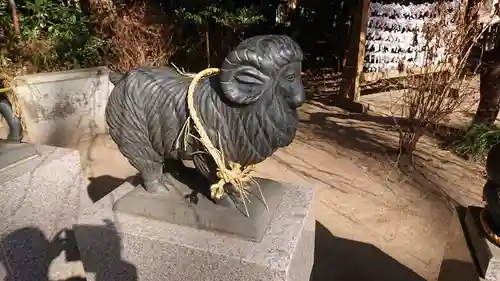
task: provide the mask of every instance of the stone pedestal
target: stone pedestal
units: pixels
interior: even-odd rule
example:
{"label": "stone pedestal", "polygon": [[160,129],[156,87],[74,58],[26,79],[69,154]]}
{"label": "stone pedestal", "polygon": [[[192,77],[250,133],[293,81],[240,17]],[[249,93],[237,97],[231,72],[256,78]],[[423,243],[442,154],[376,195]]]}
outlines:
{"label": "stone pedestal", "polygon": [[453,214],[449,227],[448,234],[448,241],[446,245],[444,255],[439,274],[438,281],[478,281],[482,280],[479,276],[479,270],[477,269],[475,259],[472,255],[468,244],[467,229],[465,226],[465,220],[467,208],[462,207],[458,207]]}
{"label": "stone pedestal", "polygon": [[500,281],[500,248],[492,243],[485,232],[480,221],[480,213],[483,208],[475,207],[468,207],[465,222],[466,222],[467,234],[470,240],[472,254],[476,259],[481,275],[488,281]]}
{"label": "stone pedestal", "polygon": [[[4,167],[0,172],[0,276],[12,281],[37,280],[54,280],[65,276],[63,272],[74,270],[67,267],[68,257],[68,243],[71,239],[71,228],[80,209],[91,203],[88,198],[78,151],[62,148],[43,146],[35,146],[27,149],[30,154],[19,150],[19,155],[9,153],[9,159],[17,157],[23,159]],[[65,254],[66,258],[57,259]],[[33,149],[36,153],[32,154]]]}
{"label": "stone pedestal", "polygon": [[274,281],[308,281],[310,277],[314,258],[315,219],[312,210],[313,191],[307,188],[286,184],[286,192],[261,242],[253,242],[233,236],[178,225],[113,211],[112,206],[115,202],[134,187],[126,183],[82,213],[74,229],[83,264],[89,281],[155,281],[159,280],[178,281],[194,280],[249,281],[257,280]]}

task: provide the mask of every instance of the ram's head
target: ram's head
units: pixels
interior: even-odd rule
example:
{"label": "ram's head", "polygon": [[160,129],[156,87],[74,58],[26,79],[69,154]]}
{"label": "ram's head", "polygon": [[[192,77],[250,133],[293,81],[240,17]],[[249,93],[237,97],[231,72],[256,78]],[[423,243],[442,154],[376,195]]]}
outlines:
{"label": "ram's head", "polygon": [[253,103],[264,97],[269,97],[272,95],[281,95],[288,105],[293,109],[302,105],[305,101],[305,95],[301,78],[301,71],[303,54],[298,44],[288,37],[283,35],[267,35],[253,37],[242,42],[228,55],[222,65],[220,80],[222,90],[226,98],[231,102],[242,105],[248,105]]}

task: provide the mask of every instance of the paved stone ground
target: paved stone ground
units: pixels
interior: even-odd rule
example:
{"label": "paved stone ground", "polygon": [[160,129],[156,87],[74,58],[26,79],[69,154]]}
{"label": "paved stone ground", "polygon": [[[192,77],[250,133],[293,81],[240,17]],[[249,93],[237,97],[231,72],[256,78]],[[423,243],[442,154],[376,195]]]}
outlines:
{"label": "paved stone ground", "polygon": [[[416,169],[408,176],[401,176],[394,168],[393,150],[397,143],[397,134],[389,124],[386,118],[376,115],[353,115],[332,107],[312,103],[303,107],[301,114],[301,128],[296,140],[290,147],[278,151],[273,157],[258,165],[258,175],[280,180],[311,185],[316,190],[315,208],[317,220],[316,258],[312,281],[382,280],[387,281],[437,280],[446,242],[453,204],[480,204],[480,192],[484,181],[481,176],[482,167],[467,163],[449,152],[441,150],[431,139],[425,138],[419,146],[415,163]],[[92,139],[82,140],[74,146],[80,151],[86,174],[89,179],[88,193],[97,200],[126,180],[131,180],[136,172],[119,152],[108,136],[99,136]]]}

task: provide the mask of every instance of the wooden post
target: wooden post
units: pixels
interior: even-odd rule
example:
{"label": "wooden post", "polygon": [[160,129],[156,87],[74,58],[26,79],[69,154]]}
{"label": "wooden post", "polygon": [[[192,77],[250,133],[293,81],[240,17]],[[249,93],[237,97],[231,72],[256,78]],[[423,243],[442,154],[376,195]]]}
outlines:
{"label": "wooden post", "polygon": [[363,72],[363,68],[365,52],[366,32],[369,14],[369,8],[370,0],[359,0],[358,4],[356,8],[354,18],[346,64],[342,74],[342,80],[340,86],[340,94],[342,98],[352,101],[358,101],[360,96],[360,78]]}

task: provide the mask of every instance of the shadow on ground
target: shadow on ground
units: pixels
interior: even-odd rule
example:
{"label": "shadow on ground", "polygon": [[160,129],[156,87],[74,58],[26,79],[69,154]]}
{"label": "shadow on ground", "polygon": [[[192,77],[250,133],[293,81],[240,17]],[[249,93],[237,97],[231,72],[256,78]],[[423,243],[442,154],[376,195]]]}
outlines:
{"label": "shadow on ground", "polygon": [[[397,152],[397,148],[391,145],[390,138],[386,137],[381,134],[369,133],[374,130],[373,126],[359,122],[355,125],[348,124],[350,119],[361,121],[365,121],[360,118],[366,118],[364,114],[342,114],[331,112],[311,112],[307,119],[301,119],[301,128],[309,131],[328,142],[333,142],[336,144],[348,149],[365,153],[370,152],[377,154],[385,154],[389,153],[393,154]],[[379,122],[372,120],[370,121],[379,124],[375,129],[379,131],[395,131],[394,120],[384,120],[384,122]]]}
{"label": "shadow on ground", "polygon": [[79,242],[79,248],[81,256],[85,262],[85,272],[95,273],[95,281],[138,281],[138,275],[137,268],[131,263],[122,259],[121,256],[122,247],[121,238],[118,233],[116,225],[110,221],[104,220],[105,226],[85,225],[75,225],[74,230]]}
{"label": "shadow on ground", "polygon": [[[398,160],[398,125],[403,127],[408,126],[408,121],[390,116],[380,116],[368,114],[359,114],[336,112],[331,108],[313,103],[320,110],[312,110],[301,118],[301,130],[306,136],[306,142],[311,142],[307,135],[312,135],[316,142],[322,142],[347,149],[363,156],[358,158],[368,166],[373,167],[377,164],[382,170],[391,167],[395,167]],[[419,141],[414,155],[412,168],[407,171],[399,171],[397,180],[404,180],[423,191],[448,198],[457,199],[449,193],[455,191],[447,190],[451,178],[455,180],[465,177],[464,172],[469,175],[478,174],[478,166],[470,163],[451,153],[446,153],[442,148],[425,140],[429,135]],[[434,125],[429,128],[429,132],[441,136],[456,133],[454,128],[443,125]],[[464,194],[469,199],[474,198],[475,194]],[[443,140],[442,136],[437,138]],[[321,146],[319,143],[314,146]],[[436,135],[431,136],[436,139]]]}
{"label": "shadow on ground", "polygon": [[94,203],[98,201],[113,191],[124,183],[127,182],[135,186],[139,185],[141,181],[139,175],[130,176],[125,179],[122,179],[107,175],[103,175],[101,176],[87,178],[90,182],[87,187],[87,191],[89,196]]}
{"label": "shadow on ground", "polygon": [[346,239],[336,237],[320,223],[316,221],[315,256],[315,260],[312,275],[310,281],[364,281],[368,280],[373,281],[426,281],[417,274],[389,256],[373,245]]}
{"label": "shadow on ground", "polygon": [[[57,281],[84,281],[87,279],[80,277],[83,273],[81,266],[76,266],[81,260],[75,237],[76,229],[87,239],[105,239],[111,250],[103,252],[99,249],[81,249],[83,254],[92,254],[99,257],[90,258],[100,262],[93,264],[86,264],[85,271],[95,273],[95,281],[137,281],[137,270],[134,266],[121,258],[121,238],[108,226],[82,226],[76,225],[75,231],[67,229],[58,233],[52,238],[47,238],[39,228],[29,227],[18,229],[2,237],[0,248],[0,277],[4,277],[3,281],[15,281],[19,280],[40,281],[55,280],[49,277],[50,268],[55,265],[55,272],[59,275],[73,275],[76,271],[77,276],[71,276]],[[53,262],[64,252],[65,261]]]}

